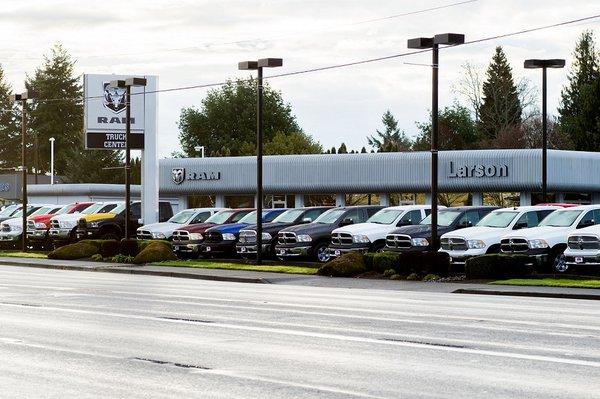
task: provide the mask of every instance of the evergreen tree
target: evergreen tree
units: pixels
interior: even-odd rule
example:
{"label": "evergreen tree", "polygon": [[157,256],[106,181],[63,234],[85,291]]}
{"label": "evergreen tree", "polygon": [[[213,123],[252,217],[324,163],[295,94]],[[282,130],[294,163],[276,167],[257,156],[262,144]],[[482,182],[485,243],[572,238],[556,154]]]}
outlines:
{"label": "evergreen tree", "polygon": [[568,77],[569,82],[562,92],[561,104],[559,108],[559,122],[562,131],[569,135],[576,150],[589,151],[600,151],[600,58],[596,50],[594,36],[591,31],[586,31],[581,36],[575,48],[573,65]]}
{"label": "evergreen tree", "polygon": [[367,151],[365,147],[363,146],[360,152],[361,153],[367,153]]}
{"label": "evergreen tree", "polygon": [[32,77],[28,76],[25,82],[27,89],[35,93],[37,100],[31,103],[28,120],[31,140],[35,145],[29,159],[38,161],[29,163],[42,172],[50,171],[50,147],[49,138],[54,137],[56,141],[55,166],[55,173],[66,177],[65,181],[74,183],[83,182],[110,183],[123,181],[123,173],[115,173],[115,170],[106,170],[101,168],[121,166],[121,155],[115,151],[93,150],[84,150],[83,141],[83,105],[80,100],[83,94],[80,78],[74,74],[74,62],[62,45],[56,45],[52,48],[50,57],[46,56],[43,65],[37,69]]}
{"label": "evergreen tree", "polygon": [[518,89],[515,83],[512,75],[512,71],[502,47],[497,47],[494,55],[486,73],[486,79],[482,87],[483,96],[479,114],[480,122],[480,130],[487,139],[491,140],[495,139],[502,130],[511,129],[520,125],[523,111]]}
{"label": "evergreen tree", "polygon": [[[440,150],[457,150],[474,149],[478,147],[479,142],[479,138],[475,121],[473,119],[469,110],[457,103],[450,107],[446,107],[439,113],[438,124],[439,133],[438,144]],[[417,127],[421,132],[415,140],[412,149],[416,151],[428,151],[431,147],[431,119],[425,123],[417,123]]]}
{"label": "evergreen tree", "polygon": [[382,121],[385,129],[383,132],[376,129],[377,136],[371,136],[367,138],[368,144],[379,152],[391,152],[408,151],[411,147],[411,142],[404,132],[399,129],[397,121],[389,110],[387,110],[382,117]]}
{"label": "evergreen tree", "polygon": [[338,154],[346,154],[348,153],[347,148],[345,144],[346,143],[342,143],[337,151]]}
{"label": "evergreen tree", "polygon": [[5,81],[4,70],[0,65],[0,157],[0,168],[14,168],[21,164],[20,154],[21,142],[20,129],[18,117],[19,110],[16,106],[14,102],[10,101],[9,97],[12,91],[11,86]]}
{"label": "evergreen tree", "polygon": [[335,147],[332,147],[330,151],[331,154],[337,154],[337,151]]}

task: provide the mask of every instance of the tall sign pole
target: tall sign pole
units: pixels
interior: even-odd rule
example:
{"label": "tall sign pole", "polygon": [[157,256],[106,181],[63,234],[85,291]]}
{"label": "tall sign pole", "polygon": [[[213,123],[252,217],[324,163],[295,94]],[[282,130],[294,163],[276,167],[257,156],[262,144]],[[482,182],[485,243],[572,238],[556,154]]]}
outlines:
{"label": "tall sign pole", "polygon": [[26,109],[27,95],[25,92],[21,100],[22,110],[22,151],[21,155],[22,159],[22,249],[23,252],[27,252],[27,209],[28,205],[27,182],[27,174],[26,151],[26,141],[27,124]]}

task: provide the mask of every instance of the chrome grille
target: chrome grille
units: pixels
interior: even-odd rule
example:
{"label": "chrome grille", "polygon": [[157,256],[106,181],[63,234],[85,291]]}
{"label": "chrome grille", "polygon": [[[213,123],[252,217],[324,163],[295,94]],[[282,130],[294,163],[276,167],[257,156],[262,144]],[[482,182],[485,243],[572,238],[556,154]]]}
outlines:
{"label": "chrome grille", "polygon": [[278,243],[281,244],[293,244],[297,243],[297,241],[296,234],[292,232],[280,232],[278,235]]}
{"label": "chrome grille", "polygon": [[27,223],[27,229],[30,230],[34,230],[36,229],[35,222],[32,220],[28,220]]}
{"label": "chrome grille", "polygon": [[448,238],[442,238],[441,241],[441,247],[443,250],[454,251],[466,251],[468,248],[465,239],[461,238],[458,238],[450,237]]}
{"label": "chrome grille", "polygon": [[223,241],[223,238],[221,233],[219,232],[208,232],[206,235],[205,242],[209,243],[212,242],[217,243]]}
{"label": "chrome grille", "polygon": [[569,237],[568,242],[568,246],[570,249],[581,250],[587,250],[600,249],[600,239],[596,236],[591,236],[580,235],[574,236]]}
{"label": "chrome grille", "polygon": [[412,242],[410,236],[406,235],[391,234],[386,237],[386,245],[391,248],[408,249],[412,247]]}
{"label": "chrome grille", "polygon": [[501,251],[505,253],[527,252],[529,248],[527,240],[522,238],[507,238],[501,240]]}
{"label": "chrome grille", "polygon": [[239,239],[239,243],[244,244],[252,244],[256,243],[257,239],[257,235],[255,230],[242,230],[240,233]]}
{"label": "chrome grille", "polygon": [[52,220],[50,223],[51,228],[55,229],[59,229],[61,226],[59,221],[57,220]]}
{"label": "chrome grille", "polygon": [[1,227],[1,231],[7,233],[5,232],[10,232],[11,230],[10,226],[6,224],[2,224]]}
{"label": "chrome grille", "polygon": [[347,233],[332,233],[331,238],[331,243],[335,245],[344,245],[349,246],[353,244],[353,239],[351,234]]}
{"label": "chrome grille", "polygon": [[139,239],[146,240],[150,240],[153,238],[151,232],[147,230],[140,230],[138,231],[137,232],[137,238]]}
{"label": "chrome grille", "polygon": [[178,241],[176,242],[185,241],[189,241],[189,232],[182,230],[175,230],[173,233],[173,241]]}

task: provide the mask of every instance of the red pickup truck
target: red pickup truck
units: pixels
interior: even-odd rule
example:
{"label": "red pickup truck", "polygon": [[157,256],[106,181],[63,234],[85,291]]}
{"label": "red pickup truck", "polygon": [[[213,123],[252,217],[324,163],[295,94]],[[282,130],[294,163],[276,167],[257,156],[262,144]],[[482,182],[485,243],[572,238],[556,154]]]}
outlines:
{"label": "red pickup truck", "polygon": [[81,202],[79,203],[74,203],[66,205],[53,214],[49,214],[33,216],[28,218],[27,227],[27,236],[30,245],[37,249],[45,249],[51,247],[51,242],[49,239],[50,219],[56,215],[65,214],[72,214],[78,212],[80,212],[94,203],[90,202]]}

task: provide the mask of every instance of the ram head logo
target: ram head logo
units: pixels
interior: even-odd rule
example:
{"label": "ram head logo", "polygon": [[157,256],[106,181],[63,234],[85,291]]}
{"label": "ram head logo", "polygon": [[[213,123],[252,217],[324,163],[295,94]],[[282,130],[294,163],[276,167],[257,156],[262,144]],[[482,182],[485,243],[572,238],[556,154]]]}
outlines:
{"label": "ram head logo", "polygon": [[108,109],[115,113],[120,113],[126,108],[125,97],[126,88],[119,88],[111,87],[109,82],[103,83],[104,91],[104,98],[103,105]]}
{"label": "ram head logo", "polygon": [[173,168],[172,171],[172,181],[176,184],[182,184],[185,180],[185,169],[183,168]]}

